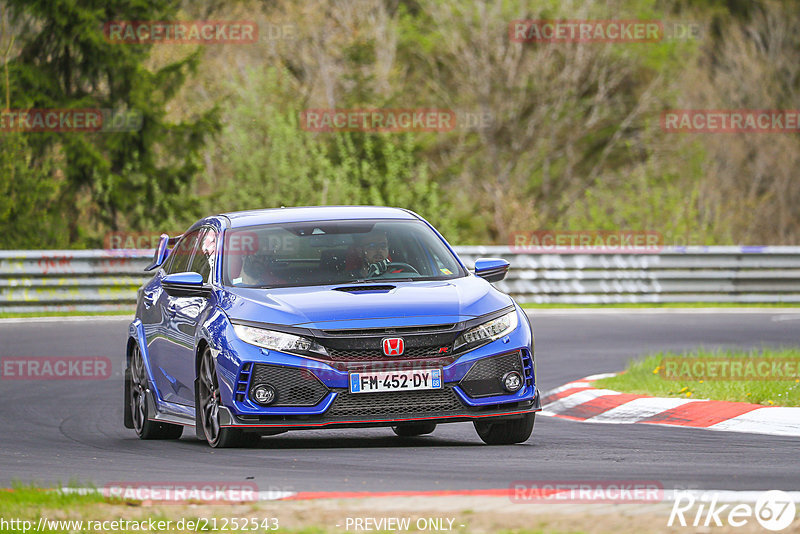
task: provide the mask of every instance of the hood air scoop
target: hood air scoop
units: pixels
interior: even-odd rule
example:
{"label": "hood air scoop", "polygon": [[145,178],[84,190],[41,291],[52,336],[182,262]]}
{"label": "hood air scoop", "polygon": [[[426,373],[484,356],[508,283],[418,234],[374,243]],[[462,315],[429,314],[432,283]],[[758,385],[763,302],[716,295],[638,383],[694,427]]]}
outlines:
{"label": "hood air scoop", "polygon": [[345,286],[337,287],[332,290],[350,293],[384,293],[393,290],[397,286],[391,285],[349,285]]}

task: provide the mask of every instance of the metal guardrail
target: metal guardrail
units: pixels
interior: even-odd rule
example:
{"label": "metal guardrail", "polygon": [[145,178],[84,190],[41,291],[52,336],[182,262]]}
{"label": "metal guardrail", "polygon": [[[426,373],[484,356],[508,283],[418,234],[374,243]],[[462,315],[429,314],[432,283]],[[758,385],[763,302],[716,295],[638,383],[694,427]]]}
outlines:
{"label": "metal guardrail", "polygon": [[459,247],[456,252],[469,265],[480,256],[498,256],[507,258],[512,267],[505,280],[496,284],[498,288],[513,295],[519,302],[592,304],[599,303],[727,302],[738,303],[759,303],[800,302],[800,247],[684,247],[666,248],[656,254],[515,254],[507,247]]}
{"label": "metal guardrail", "polygon": [[[505,280],[496,284],[498,288],[513,295],[519,302],[584,304],[601,303],[723,302],[752,303],[800,302],[800,247],[688,247],[665,249],[655,254],[608,254],[602,253],[524,254],[499,246],[455,247],[458,254],[471,269],[477,257],[504,257],[511,263],[511,270]],[[152,259],[152,252],[147,250],[64,250],[60,251],[0,251],[0,312],[83,311],[99,311],[133,309],[136,297],[136,289],[153,275],[142,270]]]}

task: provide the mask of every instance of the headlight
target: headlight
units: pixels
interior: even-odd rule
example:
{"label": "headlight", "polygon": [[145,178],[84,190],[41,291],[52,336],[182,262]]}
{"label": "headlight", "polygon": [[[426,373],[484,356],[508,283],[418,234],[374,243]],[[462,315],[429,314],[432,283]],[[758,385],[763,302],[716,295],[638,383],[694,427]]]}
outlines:
{"label": "headlight", "polygon": [[292,334],[276,331],[252,327],[238,324],[234,324],[233,327],[236,334],[241,340],[247,343],[267,349],[288,352],[299,352],[304,353],[313,352],[324,353],[326,349],[309,339]]}
{"label": "headlight", "polygon": [[497,339],[508,333],[512,332],[518,325],[518,318],[516,310],[512,311],[502,316],[470,329],[465,332],[457,338],[454,344],[454,351],[466,345],[481,345]]}

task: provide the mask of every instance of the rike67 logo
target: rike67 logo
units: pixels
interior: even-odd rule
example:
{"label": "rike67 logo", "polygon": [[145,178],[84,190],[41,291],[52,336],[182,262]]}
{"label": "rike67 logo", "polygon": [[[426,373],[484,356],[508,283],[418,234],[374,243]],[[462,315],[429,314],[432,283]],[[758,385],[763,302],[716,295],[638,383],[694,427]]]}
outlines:
{"label": "rike67 logo", "polygon": [[765,492],[759,496],[754,505],[734,502],[722,502],[722,495],[718,492],[708,492],[701,495],[691,491],[677,492],[667,526],[720,527],[727,525],[734,527],[741,527],[752,523],[753,518],[763,528],[770,531],[782,531],[792,524],[796,516],[796,505],[793,496],[783,491],[774,490]]}

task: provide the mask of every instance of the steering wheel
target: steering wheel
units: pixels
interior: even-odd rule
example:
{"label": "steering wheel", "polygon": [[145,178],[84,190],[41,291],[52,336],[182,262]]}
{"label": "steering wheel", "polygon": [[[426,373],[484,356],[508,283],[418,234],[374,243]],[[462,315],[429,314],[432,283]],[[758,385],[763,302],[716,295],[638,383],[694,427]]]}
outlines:
{"label": "steering wheel", "polygon": [[413,273],[419,275],[420,273],[411,265],[407,263],[401,262],[392,262],[388,264],[386,272],[382,273],[380,277],[383,277],[388,274],[398,274],[390,271],[399,271],[399,273]]}

